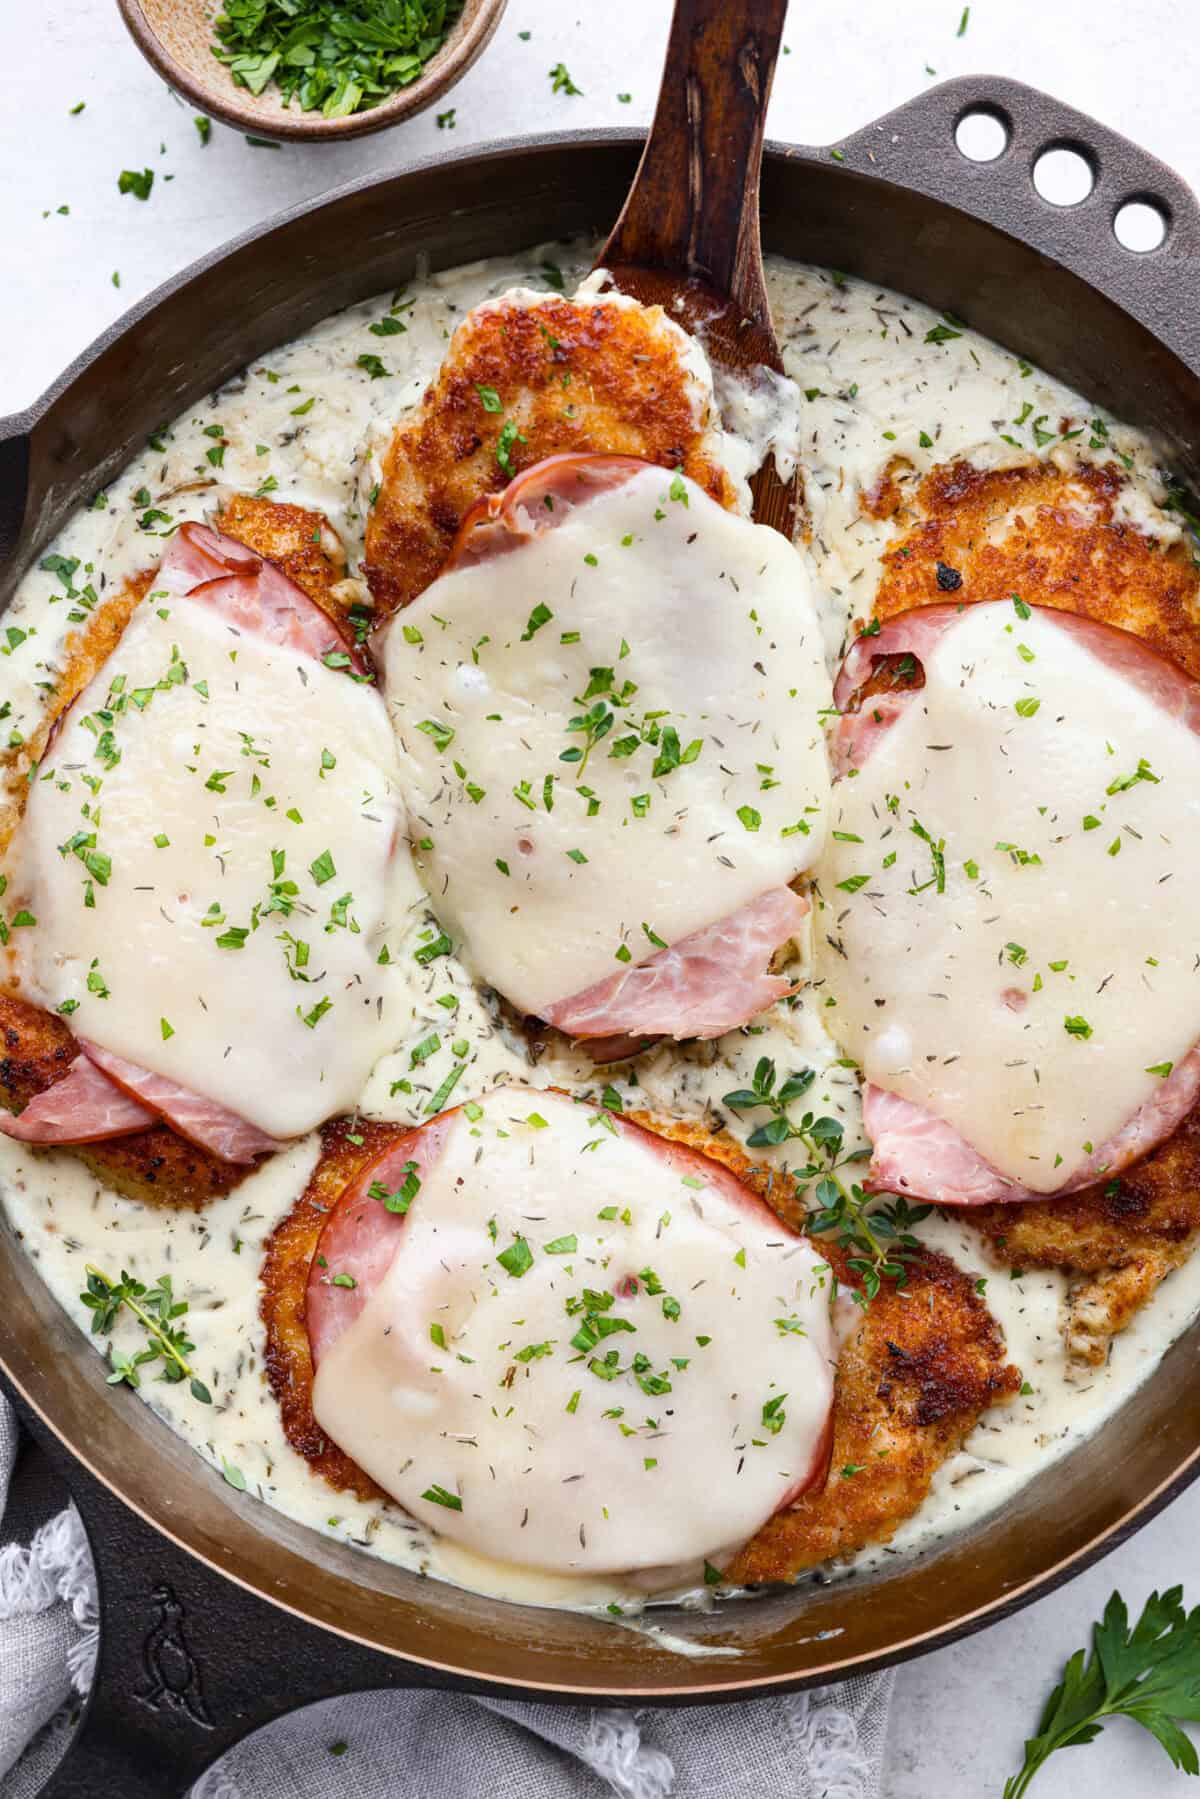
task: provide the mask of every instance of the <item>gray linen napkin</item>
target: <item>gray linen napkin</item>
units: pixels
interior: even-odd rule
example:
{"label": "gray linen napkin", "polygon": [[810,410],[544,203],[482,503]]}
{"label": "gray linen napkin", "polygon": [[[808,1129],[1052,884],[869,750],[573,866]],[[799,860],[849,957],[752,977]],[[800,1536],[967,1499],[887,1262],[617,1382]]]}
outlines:
{"label": "gray linen napkin", "polygon": [[[775,1799],[878,1799],[893,1676],[861,1678],[818,1693],[719,1707],[637,1711],[520,1703],[423,1692],[367,1693],[331,1700],[285,1718],[237,1746],[196,1785],[191,1799],[475,1799],[607,1799]],[[48,1517],[48,1494],[39,1477],[40,1458],[18,1458],[19,1434],[11,1408],[0,1400],[0,1725],[0,1799],[32,1799],[63,1751],[94,1667],[98,1625],[95,1581],[81,1523],[71,1506]]]}

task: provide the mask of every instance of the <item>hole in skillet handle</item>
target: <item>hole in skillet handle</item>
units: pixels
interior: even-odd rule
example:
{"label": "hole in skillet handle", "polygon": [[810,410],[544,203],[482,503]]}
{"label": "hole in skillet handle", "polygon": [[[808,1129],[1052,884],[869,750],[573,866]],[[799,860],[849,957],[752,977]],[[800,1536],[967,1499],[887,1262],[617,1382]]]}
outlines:
{"label": "hole in skillet handle", "polygon": [[1145,255],[1160,249],[1165,245],[1171,226],[1171,215],[1169,205],[1155,195],[1147,193],[1132,195],[1118,206],[1113,217],[1113,234],[1123,249],[1136,255]]}
{"label": "hole in skillet handle", "polygon": [[1072,141],[1047,144],[1035,157],[1032,168],[1033,185],[1040,197],[1052,205],[1065,208],[1079,205],[1089,198],[1097,186],[1100,171],[1094,153],[1084,144]]}
{"label": "hole in skillet handle", "polygon": [[37,1799],[95,1799],[99,1793],[119,1794],[121,1799],[184,1799],[202,1773],[246,1736],[293,1710],[348,1691],[436,1684],[422,1670],[302,1622],[234,1583],[160,1534],[88,1472],[18,1396],[8,1392],[23,1425],[77,1505],[91,1548],[100,1597],[100,1639],[95,1678],[73,1738]]}
{"label": "hole in skillet handle", "polygon": [[961,154],[969,161],[982,164],[998,161],[1008,151],[1012,141],[1012,121],[1001,108],[981,103],[969,107],[961,113],[955,127],[955,142]]}

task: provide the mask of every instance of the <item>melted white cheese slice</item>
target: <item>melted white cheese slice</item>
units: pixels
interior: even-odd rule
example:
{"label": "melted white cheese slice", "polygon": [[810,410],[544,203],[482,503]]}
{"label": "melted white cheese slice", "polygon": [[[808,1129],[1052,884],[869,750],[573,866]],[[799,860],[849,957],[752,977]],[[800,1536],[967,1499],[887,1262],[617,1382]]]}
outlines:
{"label": "melted white cheese slice", "polygon": [[[434,906],[479,973],[528,1014],[562,1000],[718,920],[808,867],[823,842],[829,781],[820,715],[830,698],[817,618],[799,555],[779,534],[725,511],[691,483],[651,469],[572,512],[565,523],[484,564],[444,574],[390,627],[385,648],[385,689],[402,749],[411,842]],[[578,723],[595,707],[612,715],[611,728],[593,744]]]}
{"label": "melted white cheese slice", "polygon": [[[871,751],[859,773],[835,786],[833,833],[820,873],[819,960],[832,1006],[826,1015],[843,1048],[860,1062],[867,1079],[922,1106],[949,1123],[997,1170],[1038,1192],[1053,1192],[1132,1117],[1200,1038],[1200,739],[1045,612],[1023,618],[1007,602],[969,606],[924,660],[925,686]],[[938,892],[936,858],[917,826],[943,848],[945,890]]]}
{"label": "melted white cheese slice", "polygon": [[[493,1091],[475,1122],[457,1113],[445,1149],[414,1199],[392,1267],[357,1318],[319,1361],[312,1406],[320,1427],[408,1509],[450,1539],[494,1560],[573,1575],[689,1564],[741,1544],[775,1511],[814,1459],[831,1402],[833,1351],[826,1264],[760,1207],[748,1211],[693,1173],[695,1163],[669,1163],[639,1133],[616,1129],[606,1115],[555,1094],[518,1088]],[[615,1298],[598,1316],[609,1333],[588,1349],[572,1342],[586,1321],[588,1288]],[[460,1502],[460,1508],[430,1498],[436,1490]],[[620,1372],[596,1373],[607,1355]]]}
{"label": "melted white cheese slice", "polygon": [[16,843],[18,897],[38,922],[13,932],[22,989],[33,1000],[64,1014],[78,1034],[231,1109],[274,1136],[293,1136],[354,1105],[371,1067],[403,1028],[394,974],[377,962],[389,916],[389,886],[401,826],[393,741],[379,695],[310,658],[235,629],[210,605],[178,598],[159,612],[152,601],[139,607],[107,665],[74,704],[38,773]]}

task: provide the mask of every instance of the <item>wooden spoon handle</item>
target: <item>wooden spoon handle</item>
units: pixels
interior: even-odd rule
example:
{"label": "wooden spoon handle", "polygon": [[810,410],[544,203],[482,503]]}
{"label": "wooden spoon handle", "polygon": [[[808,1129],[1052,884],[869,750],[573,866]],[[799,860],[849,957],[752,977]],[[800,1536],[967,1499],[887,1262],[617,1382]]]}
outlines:
{"label": "wooden spoon handle", "polygon": [[672,272],[731,297],[749,320],[771,328],[762,270],[759,225],[759,183],[765,116],[788,0],[676,0],[663,76],[653,125],[629,196],[598,264],[607,268],[623,265]]}

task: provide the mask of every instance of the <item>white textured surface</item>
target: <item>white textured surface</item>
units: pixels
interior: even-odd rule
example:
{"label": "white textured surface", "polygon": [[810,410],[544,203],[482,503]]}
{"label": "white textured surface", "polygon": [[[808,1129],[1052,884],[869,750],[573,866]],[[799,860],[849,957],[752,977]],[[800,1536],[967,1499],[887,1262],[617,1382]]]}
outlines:
{"label": "white textured surface", "polygon": [[[443,107],[457,111],[454,131],[438,130],[433,112],[387,134],[334,148],[253,149],[218,125],[203,149],[187,109],[173,99],[125,38],[112,0],[46,0],[33,7],[0,0],[7,31],[0,73],[0,231],[6,269],[0,287],[0,413],[22,408],[123,306],[201,253],[285,206],[359,175],[498,135],[589,125],[645,122],[652,106],[668,15],[666,0],[607,0],[566,8],[547,0],[511,0],[495,42]],[[973,0],[968,31],[958,39],[959,0],[861,0],[853,7],[796,2],[771,110],[770,135],[813,143],[835,140],[926,87],[932,80],[984,69],[1037,84],[1128,134],[1200,185],[1200,132],[1196,130],[1192,5],[1178,0]],[[1114,1584],[1137,1606],[1150,1588],[1182,1580],[1200,1600],[1199,1491],[1185,1498],[1100,1567],[1002,1626],[902,1669],[897,1688],[886,1799],[964,1799],[998,1794],[1061,1661],[1080,1642]],[[1147,1799],[1189,1789],[1147,1737],[1118,1721],[1098,1746],[1052,1761],[1037,1782],[1038,1799],[1071,1799],[1082,1790]],[[155,168],[155,191],[146,205],[116,191],[121,168]],[[561,58],[585,95],[552,95],[546,71]]]}

